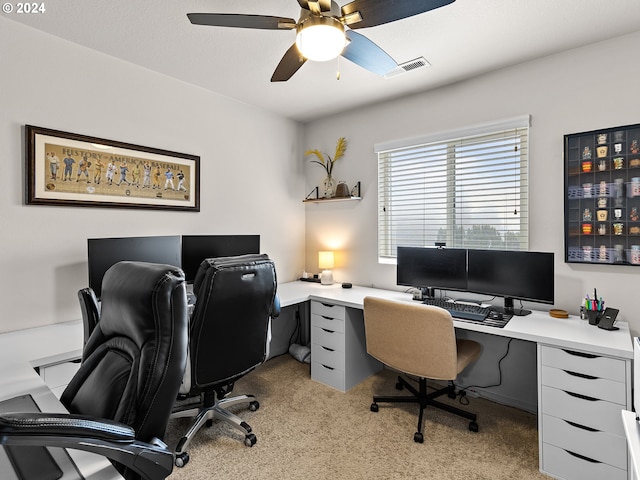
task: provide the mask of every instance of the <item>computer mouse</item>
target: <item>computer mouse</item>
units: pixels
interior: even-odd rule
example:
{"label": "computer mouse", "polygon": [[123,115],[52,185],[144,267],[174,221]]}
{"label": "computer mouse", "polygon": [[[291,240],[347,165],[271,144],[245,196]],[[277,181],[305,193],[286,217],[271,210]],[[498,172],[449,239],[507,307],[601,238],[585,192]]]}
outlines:
{"label": "computer mouse", "polygon": [[504,317],[502,313],[498,311],[491,311],[489,314],[489,318],[495,320],[502,320]]}

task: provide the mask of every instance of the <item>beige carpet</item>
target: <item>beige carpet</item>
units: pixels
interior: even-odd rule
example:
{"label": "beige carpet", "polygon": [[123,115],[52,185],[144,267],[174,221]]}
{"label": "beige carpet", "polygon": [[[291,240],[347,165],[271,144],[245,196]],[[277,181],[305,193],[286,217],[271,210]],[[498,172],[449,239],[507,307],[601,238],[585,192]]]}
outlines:
{"label": "beige carpet", "polygon": [[[417,424],[418,405],[380,404],[380,412],[374,413],[369,410],[372,394],[395,394],[395,374],[387,370],[371,377],[347,393],[342,393],[310,380],[310,366],[298,362],[286,354],[268,362],[239,381],[233,393],[254,393],[258,398],[261,407],[255,413],[240,405],[234,408],[251,426],[258,439],[255,447],[249,448],[242,443],[243,436],[236,430],[217,422],[212,427],[201,430],[189,447],[190,461],[184,468],[174,468],[170,480],[251,479],[437,479],[488,480],[539,479],[548,478],[538,472],[537,420],[535,415],[474,397],[465,408],[478,414],[479,433],[468,431],[468,420],[431,408],[425,411],[424,444],[417,444],[412,440]],[[187,419],[176,419],[171,421],[165,440],[173,448],[190,423]]]}

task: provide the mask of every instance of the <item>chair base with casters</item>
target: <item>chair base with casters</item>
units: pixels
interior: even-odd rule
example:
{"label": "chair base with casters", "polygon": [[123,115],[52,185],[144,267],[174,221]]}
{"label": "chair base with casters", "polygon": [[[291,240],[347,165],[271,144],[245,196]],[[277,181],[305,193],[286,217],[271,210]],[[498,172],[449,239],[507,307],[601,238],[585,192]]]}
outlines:
{"label": "chair base with casters", "polygon": [[417,430],[414,436],[414,441],[418,443],[423,443],[424,439],[423,432],[423,417],[424,409],[428,406],[433,406],[465,418],[470,419],[469,430],[474,432],[478,432],[477,415],[458,408],[435,400],[436,398],[446,394],[452,399],[456,397],[454,382],[449,382],[448,386],[442,388],[427,394],[427,383],[425,378],[419,378],[419,390],[409,383],[403,377],[399,376],[396,385],[396,389],[401,390],[405,388],[411,392],[413,396],[374,396],[370,409],[373,413],[379,410],[378,402],[389,403],[418,403],[420,407]]}
{"label": "chair base with casters", "polygon": [[203,403],[193,408],[172,413],[171,418],[195,417],[189,429],[177,444],[175,452],[175,465],[182,468],[189,460],[187,448],[201,427],[205,425],[210,427],[214,420],[220,420],[240,431],[244,436],[244,443],[247,447],[251,447],[257,443],[257,438],[249,424],[236,415],[225,409],[235,405],[248,404],[250,411],[256,411],[261,406],[254,395],[241,395],[225,398],[231,391],[231,388],[219,389],[215,392],[204,392],[203,397]]}

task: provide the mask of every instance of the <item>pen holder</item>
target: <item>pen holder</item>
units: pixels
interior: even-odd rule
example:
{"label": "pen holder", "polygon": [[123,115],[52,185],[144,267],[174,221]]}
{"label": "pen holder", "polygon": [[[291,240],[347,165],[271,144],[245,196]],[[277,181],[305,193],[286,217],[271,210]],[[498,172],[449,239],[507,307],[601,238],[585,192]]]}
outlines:
{"label": "pen holder", "polygon": [[602,316],[603,312],[601,311],[591,310],[587,310],[587,317],[590,325],[597,325],[599,322]]}

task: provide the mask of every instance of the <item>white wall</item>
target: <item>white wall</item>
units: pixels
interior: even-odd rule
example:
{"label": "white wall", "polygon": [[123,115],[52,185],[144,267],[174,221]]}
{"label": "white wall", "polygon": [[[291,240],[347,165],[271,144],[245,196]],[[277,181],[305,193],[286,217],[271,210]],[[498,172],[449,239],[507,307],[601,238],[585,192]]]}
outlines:
{"label": "white wall", "polygon": [[[334,176],[351,184],[361,180],[363,189],[363,201],[306,205],[306,270],[317,272],[317,250],[334,248],[342,252],[342,261],[334,271],[335,280],[395,289],[395,266],[378,264],[376,246],[377,224],[377,160],[372,148],[375,143],[460,128],[525,114],[531,114],[530,146],[530,250],[553,251],[556,257],[555,305],[576,314],[582,297],[596,287],[610,305],[620,309],[621,318],[628,320],[636,333],[640,331],[640,315],[636,312],[637,296],[640,291],[640,268],[628,266],[581,265],[564,263],[563,238],[563,134],[640,123],[640,102],[638,98],[638,82],[640,70],[637,54],[640,32],[498,71],[444,88],[318,120],[306,125],[304,147],[332,152],[338,137],[345,136],[350,142],[345,158],[335,165]],[[307,193],[323,179],[321,168],[307,163]]]}
{"label": "white wall", "polygon": [[[0,283],[0,332],[81,318],[76,292],[87,284],[86,238],[103,237],[184,234],[261,234],[262,249],[275,260],[280,281],[293,280],[304,267],[304,174],[301,159],[301,126],[292,121],[99,53],[7,20],[0,18],[0,161],[2,176],[0,192],[0,264],[3,268]],[[200,213],[142,210],[38,206],[25,206],[25,167],[24,124],[56,129],[201,156],[201,209]]]}

